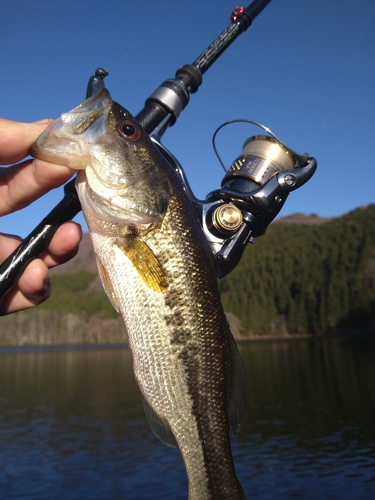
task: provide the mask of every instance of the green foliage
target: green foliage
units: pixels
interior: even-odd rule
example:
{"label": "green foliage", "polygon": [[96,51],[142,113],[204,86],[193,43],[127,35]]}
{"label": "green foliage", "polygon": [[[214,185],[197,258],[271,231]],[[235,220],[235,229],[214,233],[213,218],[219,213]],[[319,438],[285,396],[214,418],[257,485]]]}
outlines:
{"label": "green foliage", "polygon": [[375,204],[365,208],[358,209],[342,217],[317,226],[285,224],[275,224],[270,227],[266,235],[258,239],[255,245],[249,245],[240,263],[234,271],[219,284],[224,308],[239,317],[244,328],[256,334],[270,333],[277,319],[283,318],[286,322],[289,333],[299,334],[338,331],[360,330],[375,321]]}
{"label": "green foliage", "polygon": [[90,290],[89,286],[96,278],[97,274],[84,271],[74,273],[54,276],[51,277],[52,288],[53,292],[48,300],[38,307],[42,309],[56,311],[63,314],[65,313],[78,314],[84,312],[89,316],[98,315],[104,317],[117,317],[118,313],[113,308],[107,296],[103,290]]}

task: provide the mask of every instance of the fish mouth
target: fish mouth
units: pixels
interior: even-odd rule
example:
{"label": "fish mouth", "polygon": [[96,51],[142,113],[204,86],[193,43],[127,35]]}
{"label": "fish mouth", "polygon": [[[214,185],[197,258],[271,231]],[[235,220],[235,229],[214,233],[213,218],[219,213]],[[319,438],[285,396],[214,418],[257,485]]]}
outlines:
{"label": "fish mouth", "polygon": [[112,105],[112,100],[107,90],[104,88],[69,112],[62,114],[60,118],[52,122],[30,147],[29,154],[35,158],[66,166],[76,170],[85,169],[89,162],[89,154],[88,147],[96,141],[102,135],[108,132],[108,114]]}

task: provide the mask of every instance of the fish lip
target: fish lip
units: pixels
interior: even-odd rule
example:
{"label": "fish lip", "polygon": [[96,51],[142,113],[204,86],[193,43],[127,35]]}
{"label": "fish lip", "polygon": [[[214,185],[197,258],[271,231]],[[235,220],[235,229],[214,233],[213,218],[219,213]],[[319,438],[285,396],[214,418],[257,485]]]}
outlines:
{"label": "fish lip", "polygon": [[[71,112],[63,113],[60,118],[63,125],[65,135],[70,132],[73,136],[80,135],[86,132],[102,112],[102,108],[98,109],[76,112],[77,113]],[[72,120],[74,116],[76,120]]]}
{"label": "fish lip", "polygon": [[43,160],[61,164],[77,170],[86,168],[89,152],[85,150],[101,136],[106,132],[107,117],[112,105],[112,100],[107,89],[102,89],[95,94],[70,111],[61,115],[61,117],[51,123],[42,133],[31,146],[29,150],[29,154],[34,157]]}
{"label": "fish lip", "polygon": [[84,112],[90,110],[99,110],[111,106],[113,102],[107,89],[106,88],[102,88],[92,96],[84,101],[67,113],[63,113],[65,114],[77,112]]}

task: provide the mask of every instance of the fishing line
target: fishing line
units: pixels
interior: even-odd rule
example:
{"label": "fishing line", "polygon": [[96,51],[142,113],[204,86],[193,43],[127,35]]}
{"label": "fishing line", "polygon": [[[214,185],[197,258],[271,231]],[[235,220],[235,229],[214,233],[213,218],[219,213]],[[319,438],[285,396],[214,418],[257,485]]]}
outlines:
{"label": "fishing line", "polygon": [[367,20],[358,41],[356,46],[349,61],[341,81],[335,94],[322,125],[315,142],[313,149],[315,149],[325,127],[329,117],[342,87],[351,66],[353,62],[359,47],[361,43],[365,33],[374,13],[375,9],[375,4],[370,15]]}
{"label": "fishing line", "polygon": [[120,62],[131,53],[146,40],[174,17],[183,9],[186,8],[187,5],[193,1],[194,0],[188,0],[187,2],[178,9],[171,15],[160,24],[152,31],[149,33],[135,45],[130,49],[122,56],[112,65],[108,68],[108,72],[110,70]]}

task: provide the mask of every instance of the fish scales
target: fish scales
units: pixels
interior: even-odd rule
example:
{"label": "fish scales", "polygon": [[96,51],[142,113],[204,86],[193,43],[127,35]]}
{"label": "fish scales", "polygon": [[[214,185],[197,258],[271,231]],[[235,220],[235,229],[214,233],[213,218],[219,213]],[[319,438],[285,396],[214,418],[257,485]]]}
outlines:
{"label": "fish scales", "polygon": [[[89,167],[79,173],[77,187],[89,229],[103,284],[114,305],[122,315],[126,328],[132,353],[135,376],[143,397],[147,416],[154,433],[167,444],[178,444],[189,478],[189,500],[232,500],[245,498],[235,473],[230,445],[229,426],[237,427],[242,416],[233,407],[244,402],[244,383],[235,379],[243,376],[235,344],[231,335],[220,300],[217,282],[206,240],[187,196],[175,172],[144,133],[142,137],[122,153],[127,161],[134,160],[124,175],[128,179],[133,178],[134,193],[128,196],[133,210],[146,212],[145,219],[121,222],[117,217],[100,217],[96,212],[86,208],[87,192],[98,184]],[[123,161],[105,145],[100,149],[100,137],[89,154],[97,161],[107,162],[110,157]],[[128,112],[111,101],[108,123],[131,116]],[[32,149],[34,156],[43,157],[43,142]],[[135,174],[139,161],[147,172],[146,176]],[[163,210],[163,199],[167,200],[161,217],[155,216],[152,211]],[[79,135],[84,135],[82,121],[80,117],[79,124]],[[89,194],[96,201],[101,187],[97,187],[96,194]],[[147,184],[150,174],[152,179],[152,190]],[[84,102],[79,108],[87,109]]]}

